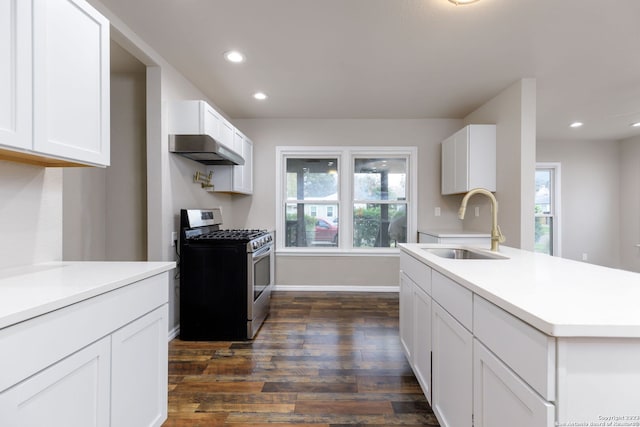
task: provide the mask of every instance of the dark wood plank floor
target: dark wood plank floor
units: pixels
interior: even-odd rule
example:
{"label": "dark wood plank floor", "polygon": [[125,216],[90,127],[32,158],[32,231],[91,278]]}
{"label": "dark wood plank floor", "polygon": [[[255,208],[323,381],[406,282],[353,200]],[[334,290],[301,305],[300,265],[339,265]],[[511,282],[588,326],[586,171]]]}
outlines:
{"label": "dark wood plank floor", "polygon": [[336,427],[349,425],[368,426],[438,426],[437,422],[401,350],[398,333],[398,295],[393,293],[274,292],[271,313],[254,340],[245,342],[188,342],[175,339],[169,345],[169,417],[164,426],[293,426]]}

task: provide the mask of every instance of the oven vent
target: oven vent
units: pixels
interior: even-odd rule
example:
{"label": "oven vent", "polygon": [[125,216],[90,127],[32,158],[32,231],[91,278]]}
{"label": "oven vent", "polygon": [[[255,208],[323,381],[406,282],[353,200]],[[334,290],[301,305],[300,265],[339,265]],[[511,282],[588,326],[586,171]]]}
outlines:
{"label": "oven vent", "polygon": [[224,146],[210,136],[205,134],[199,135],[169,135],[169,151],[206,165],[244,165],[244,160],[240,155]]}

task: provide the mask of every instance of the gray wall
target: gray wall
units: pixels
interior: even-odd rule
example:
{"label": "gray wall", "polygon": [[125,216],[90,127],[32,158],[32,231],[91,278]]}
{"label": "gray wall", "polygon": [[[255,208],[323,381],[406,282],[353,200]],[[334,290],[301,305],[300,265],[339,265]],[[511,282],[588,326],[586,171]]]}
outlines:
{"label": "gray wall", "polygon": [[107,168],[66,168],[63,172],[63,256],[64,260],[133,261],[147,261],[146,180],[146,87],[145,68],[139,63],[139,71],[111,73],[111,165]]}
{"label": "gray wall", "polygon": [[62,169],[27,165],[0,160],[0,242],[0,269],[21,266],[50,261],[58,261],[62,259]]}
{"label": "gray wall", "polygon": [[[276,207],[275,193],[276,179],[275,163],[277,146],[418,146],[418,228],[461,228],[461,222],[456,218],[457,203],[442,197],[440,193],[440,142],[463,126],[461,120],[351,120],[271,119],[246,119],[235,121],[245,134],[254,141],[254,196],[244,201],[248,214],[245,222],[249,227],[274,228]],[[369,286],[398,286],[398,255],[380,256],[353,254],[340,257],[299,255],[277,255],[276,272],[276,285]],[[442,216],[434,217],[434,209],[437,205],[442,208]]]}
{"label": "gray wall", "polygon": [[[505,245],[533,251],[534,241],[534,208],[536,145],[536,82],[532,79],[523,79],[510,86],[465,118],[466,124],[496,124],[497,156],[496,198],[499,204],[498,215],[498,223],[506,239]],[[488,232],[491,224],[485,218],[466,215],[464,229]],[[489,214],[490,208],[487,201],[481,201],[481,211]],[[478,204],[479,196],[473,196],[473,205]]]}
{"label": "gray wall", "polygon": [[620,210],[620,263],[622,268],[632,271],[640,272],[640,247],[636,246],[640,243],[640,137],[624,140],[620,142],[620,193],[621,197]]}
{"label": "gray wall", "polygon": [[620,167],[620,144],[613,141],[562,140],[564,141],[537,141],[537,162],[561,162],[561,233],[562,257],[582,261],[582,254],[587,254],[588,262],[611,267],[620,267]]}

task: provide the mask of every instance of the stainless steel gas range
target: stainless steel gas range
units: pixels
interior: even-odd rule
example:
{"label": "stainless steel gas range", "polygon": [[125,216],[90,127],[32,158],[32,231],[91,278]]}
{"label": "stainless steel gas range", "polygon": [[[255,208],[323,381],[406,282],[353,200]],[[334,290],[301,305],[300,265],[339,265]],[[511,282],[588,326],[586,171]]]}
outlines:
{"label": "stainless steel gas range", "polygon": [[221,230],[222,216],[219,208],[209,209],[181,209],[180,261],[180,338],[184,340],[241,340],[252,339],[269,313],[270,297],[273,285],[274,260],[273,251],[273,235],[265,230]]}

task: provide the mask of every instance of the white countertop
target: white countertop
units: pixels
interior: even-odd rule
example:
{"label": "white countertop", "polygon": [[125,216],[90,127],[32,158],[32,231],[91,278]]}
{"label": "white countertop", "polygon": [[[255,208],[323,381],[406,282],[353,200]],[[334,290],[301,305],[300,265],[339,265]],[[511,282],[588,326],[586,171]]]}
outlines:
{"label": "white countertop", "polygon": [[17,268],[0,270],[0,329],[104,293],[175,268],[175,262],[52,262]]}
{"label": "white countertop", "polygon": [[448,277],[548,335],[560,337],[640,337],[640,274],[535,253],[507,247],[500,247],[500,253],[510,258],[502,260],[459,260],[442,258],[421,249],[427,247],[452,246],[429,244],[400,244],[403,250]]}

